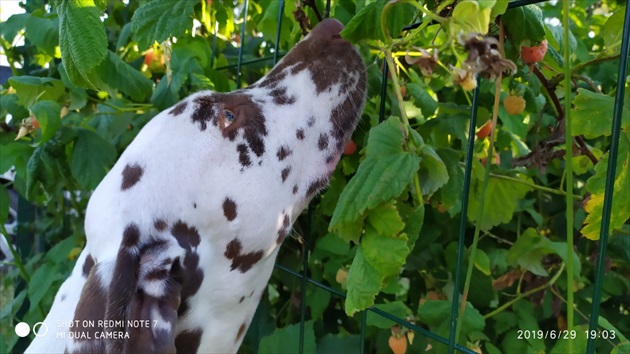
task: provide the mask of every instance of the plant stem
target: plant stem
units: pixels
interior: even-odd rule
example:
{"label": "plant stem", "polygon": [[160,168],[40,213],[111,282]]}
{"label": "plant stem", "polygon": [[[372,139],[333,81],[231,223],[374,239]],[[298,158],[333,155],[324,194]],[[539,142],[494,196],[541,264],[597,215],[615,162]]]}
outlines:
{"label": "plant stem", "polygon": [[485,320],[503,311],[511,306],[518,301],[535,293],[543,290],[547,288],[552,286],[558,279],[564,269],[564,265],[563,263],[560,269],[554,276],[550,281],[540,286],[522,293],[520,293],[514,298],[496,309],[483,316]]}
{"label": "plant stem", "polygon": [[[574,278],[573,255],[573,211],[574,213],[572,194],[573,196],[573,171],[572,166],[573,144],[571,121],[571,80],[570,45],[569,40],[564,40],[564,86],[565,90],[564,99],[565,123],[565,161],[566,183],[566,202],[567,257],[567,329],[570,333],[574,327],[574,318],[573,314],[574,304],[574,299],[573,284]],[[570,38],[569,23],[569,14],[571,2],[565,0],[563,3],[563,15],[562,19],[565,39]],[[569,340],[568,347],[568,352],[573,352],[573,342]]]}
{"label": "plant stem", "polygon": [[30,277],[24,266],[24,265],[20,256],[17,252],[13,247],[12,242],[6,229],[4,224],[0,224],[0,229],[2,234],[6,241],[9,246],[10,251],[14,259],[14,263],[18,268],[20,274],[24,280],[28,283],[30,282]]}
{"label": "plant stem", "polygon": [[[490,177],[494,178],[507,180],[526,185],[535,189],[539,190],[558,195],[566,196],[570,195],[568,193],[563,191],[547,187],[541,186],[531,182],[514,177],[491,173]],[[571,195],[571,198],[582,201],[583,197],[578,195]]]}

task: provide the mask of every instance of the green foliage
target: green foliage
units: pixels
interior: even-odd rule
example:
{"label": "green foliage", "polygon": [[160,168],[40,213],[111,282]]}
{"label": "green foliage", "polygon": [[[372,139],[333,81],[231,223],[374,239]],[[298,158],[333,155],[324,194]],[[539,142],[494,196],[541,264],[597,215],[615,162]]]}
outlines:
{"label": "green foliage", "polygon": [[[327,189],[294,225],[305,243],[287,237],[277,262],[299,272],[304,243],[308,246],[308,277],[346,295],[345,300],[313,284],[304,289],[300,280],[275,271],[240,352],[298,352],[301,295],[306,294],[305,352],[351,352],[359,350],[362,311],[372,306],[449,337],[452,291],[458,290],[464,302],[458,344],[490,353],[583,351],[595,275],[594,263],[601,224],[606,176],[612,174],[615,191],[599,321],[600,329],[616,332],[615,338],[596,340],[597,352],[627,353],[630,334],[628,307],[630,263],[630,176],[630,117],[627,85],[616,171],[607,171],[616,80],[624,10],[617,0],[588,1],[572,7],[569,39],[553,19],[562,18],[561,4],[544,3],[507,9],[508,1],[332,1],[331,14],[346,24],[341,36],[358,45],[368,67],[368,100],[359,126],[352,137],[358,152],[342,157]],[[295,12],[301,9],[310,23],[317,23],[315,11],[295,2],[249,1],[245,33],[240,33],[243,2],[213,1],[151,1],[55,0],[51,8],[42,1],[27,1],[24,12],[0,24],[0,41],[14,74],[0,90],[0,174],[15,169],[15,180],[0,187],[0,218],[6,218],[10,187],[37,207],[36,218],[20,220],[19,235],[22,256],[3,273],[0,319],[5,329],[17,321],[40,322],[84,243],[83,218],[91,192],[148,120],[195,91],[209,89],[222,92],[237,89],[235,68],[241,42],[243,51],[242,84],[252,84],[272,66],[278,13],[283,16],[278,51],[285,54],[302,36]],[[478,76],[477,129],[497,114],[493,151],[489,151],[491,136],[474,139],[469,204],[463,205],[465,162],[472,98],[452,67],[466,71],[487,59],[469,58],[471,45],[462,44],[474,32],[500,37],[499,23],[503,24],[505,58],[517,65],[512,75],[503,75],[497,92],[494,81]],[[573,165],[574,226],[566,230],[566,185],[563,107],[564,100],[572,100]],[[388,338],[394,330],[410,334],[390,321],[368,310],[365,352],[389,353]],[[568,327],[567,293],[573,293],[575,341],[553,340],[532,336],[519,340],[519,332],[562,330]],[[471,261],[470,290],[454,285],[460,222],[465,206],[463,271]],[[538,44],[546,38],[549,49],[541,64],[523,65],[519,47]],[[446,347],[417,333],[407,352],[446,351]],[[10,331],[0,331],[0,352],[21,352],[25,345]],[[509,95],[522,96],[526,103],[523,112],[511,115],[503,104]],[[564,64],[572,69],[571,98],[561,94]],[[390,65],[383,108],[380,97],[384,56]],[[562,50],[566,40],[571,48],[570,63],[565,63]],[[573,260],[573,280],[566,276],[568,257]],[[401,28],[421,20],[419,27],[405,31]],[[575,237],[575,249],[569,249],[567,237]],[[27,134],[16,140],[19,129]],[[324,2],[315,1],[321,12]]]}

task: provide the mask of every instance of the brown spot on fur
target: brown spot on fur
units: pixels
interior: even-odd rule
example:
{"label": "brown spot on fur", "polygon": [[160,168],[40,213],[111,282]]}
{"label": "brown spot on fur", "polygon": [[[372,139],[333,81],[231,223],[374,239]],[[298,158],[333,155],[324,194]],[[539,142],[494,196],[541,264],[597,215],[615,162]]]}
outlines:
{"label": "brown spot on fur", "polygon": [[197,328],[193,330],[186,330],[177,335],[175,339],[175,345],[177,349],[177,353],[197,353],[200,343],[203,332],[201,328]]}
{"label": "brown spot on fur", "polygon": [[143,168],[137,164],[131,165],[127,164],[124,168],[122,174],[121,190],[124,191],[132,187],[137,183],[138,183],[143,174]]}
{"label": "brown spot on fur", "polygon": [[82,272],[83,276],[87,278],[92,268],[95,264],[95,262],[91,255],[88,254],[83,265]]}
{"label": "brown spot on fur", "polygon": [[321,133],[319,138],[318,141],[318,146],[319,150],[325,150],[328,146],[328,140],[329,138],[327,134],[323,133]]}
{"label": "brown spot on fur", "polygon": [[164,220],[160,219],[159,219],[154,222],[154,226],[157,231],[164,231],[167,227],[168,226],[166,222]]}
{"label": "brown spot on fur", "polygon": [[299,188],[298,185],[294,185],[292,192],[293,194],[297,194]]}
{"label": "brown spot on fur", "polygon": [[278,232],[278,236],[276,242],[276,244],[281,244],[286,236],[286,232],[287,233],[285,229],[280,229]]}
{"label": "brown spot on fur", "polygon": [[243,296],[242,296],[239,301],[239,303],[242,303],[244,301],[245,297]]}
{"label": "brown spot on fur", "polygon": [[305,138],[304,131],[303,129],[299,129],[296,131],[296,135],[297,139],[302,140]]}
{"label": "brown spot on fur", "polygon": [[183,101],[179,103],[168,113],[175,116],[179,115],[182,113],[183,113],[187,106],[187,101]]}
{"label": "brown spot on fur", "polygon": [[132,224],[127,225],[123,233],[123,237],[122,241],[121,246],[127,248],[136,246],[140,239],[140,233],[139,229],[137,225],[132,223]]}
{"label": "brown spot on fur", "polygon": [[292,154],[292,150],[289,148],[285,146],[281,146],[277,153],[278,160],[281,161]]}
{"label": "brown spot on fur", "polygon": [[242,254],[242,245],[239,239],[237,238],[227,244],[226,250],[224,254],[226,258],[232,260],[231,271],[238,269],[242,273],[244,273],[251,269],[256,263],[262,259],[264,252],[262,251],[251,252]]}
{"label": "brown spot on fur", "polygon": [[236,203],[232,200],[230,198],[226,197],[223,203],[223,208],[224,214],[228,221],[233,221],[237,216],[237,207]]}
{"label": "brown spot on fur", "polygon": [[296,102],[296,98],[293,96],[289,97],[287,94],[287,90],[285,86],[280,88],[276,88],[270,93],[273,98],[273,100],[274,104],[278,105],[282,105],[293,104]]}
{"label": "brown spot on fur", "polygon": [[179,220],[173,225],[171,229],[171,233],[176,239],[181,247],[189,251],[194,247],[198,246],[200,242],[200,236],[197,229],[193,226],[189,226],[181,220]]}
{"label": "brown spot on fur", "polygon": [[239,153],[239,160],[240,164],[244,167],[247,167],[251,165],[251,160],[249,156],[249,152],[247,146],[244,144],[238,144],[236,148],[238,153]]}
{"label": "brown spot on fur", "polygon": [[238,343],[241,337],[244,333],[246,328],[246,324],[244,322],[239,328],[239,329],[236,335],[235,343]]}
{"label": "brown spot on fur", "polygon": [[285,182],[289,175],[291,170],[291,167],[285,167],[281,172],[282,183],[283,182]]}

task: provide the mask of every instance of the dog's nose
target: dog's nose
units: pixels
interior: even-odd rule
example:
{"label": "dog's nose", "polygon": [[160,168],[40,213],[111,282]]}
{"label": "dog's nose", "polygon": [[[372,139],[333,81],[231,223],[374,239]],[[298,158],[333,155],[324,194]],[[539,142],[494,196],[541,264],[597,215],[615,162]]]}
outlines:
{"label": "dog's nose", "polygon": [[336,38],[340,38],[339,34],[343,30],[344,26],[341,22],[336,19],[332,18],[325,19],[315,26],[311,32],[312,36],[320,36],[327,39]]}

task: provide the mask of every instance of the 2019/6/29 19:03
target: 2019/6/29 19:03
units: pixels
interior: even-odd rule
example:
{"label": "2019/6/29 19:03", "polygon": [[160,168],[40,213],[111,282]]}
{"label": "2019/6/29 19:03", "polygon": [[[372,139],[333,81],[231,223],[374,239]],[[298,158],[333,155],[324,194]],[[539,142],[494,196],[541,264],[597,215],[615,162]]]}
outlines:
{"label": "2019/6/29 19:03", "polygon": [[[569,340],[569,339],[573,340],[577,338],[578,332],[579,331],[573,330],[517,330],[517,339],[536,339]],[[616,339],[616,332],[613,330],[585,330],[584,332],[587,339]]]}

